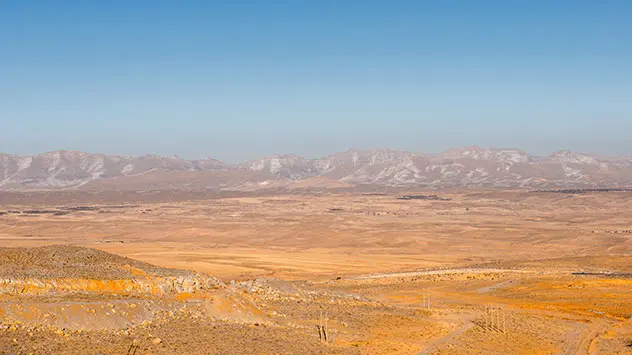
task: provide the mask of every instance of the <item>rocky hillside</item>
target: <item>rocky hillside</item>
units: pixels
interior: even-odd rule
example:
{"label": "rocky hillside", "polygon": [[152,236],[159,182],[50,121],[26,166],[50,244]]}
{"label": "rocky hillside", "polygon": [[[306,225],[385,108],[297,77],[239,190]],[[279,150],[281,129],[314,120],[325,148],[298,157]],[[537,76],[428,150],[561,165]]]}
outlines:
{"label": "rocky hillside", "polygon": [[223,283],[211,276],[180,270],[162,268],[135,260],[94,249],[63,245],[54,245],[34,248],[0,248],[0,295],[19,295],[30,294],[41,295],[77,293],[109,293],[133,295],[146,294],[175,294],[183,292],[194,292],[222,287]]}
{"label": "rocky hillside", "polygon": [[214,159],[191,161],[176,157],[165,157],[150,155],[139,157],[128,157],[93,154],[75,151],[57,151],[40,154],[35,156],[20,156],[0,154],[0,189],[41,188],[51,189],[82,186],[92,181],[125,177],[141,176],[155,171],[168,172],[209,171],[223,168],[224,164]]}
{"label": "rocky hillside", "polygon": [[141,157],[125,157],[69,151],[60,151],[31,156],[0,155],[0,190],[56,189],[65,188],[128,189],[200,189],[246,191],[310,187],[315,188],[313,184],[301,184],[303,180],[318,178],[329,183],[318,183],[318,189],[335,188],[357,185],[438,187],[513,187],[522,188],[591,187],[632,187],[632,157],[604,157],[567,151],[560,151],[546,157],[533,156],[519,150],[511,149],[468,147],[431,155],[385,149],[369,150],[350,150],[315,159],[308,159],[294,155],[273,156],[235,165],[229,165],[213,159],[191,161],[176,157],[145,156]]}

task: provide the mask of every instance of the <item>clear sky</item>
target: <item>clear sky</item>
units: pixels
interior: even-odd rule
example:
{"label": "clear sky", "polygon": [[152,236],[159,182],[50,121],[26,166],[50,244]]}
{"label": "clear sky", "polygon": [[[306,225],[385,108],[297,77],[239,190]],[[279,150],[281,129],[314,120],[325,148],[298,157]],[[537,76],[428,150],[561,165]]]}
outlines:
{"label": "clear sky", "polygon": [[30,154],[59,149],[72,149],[112,154],[137,155],[152,153],[197,158],[208,156],[234,162],[267,155],[290,153],[313,157],[351,148],[383,147],[433,153],[452,147],[473,145],[519,148],[538,155],[562,149],[613,155],[632,155],[632,0],[410,0],[269,0],[265,1],[85,0],[0,0],[0,153]]}

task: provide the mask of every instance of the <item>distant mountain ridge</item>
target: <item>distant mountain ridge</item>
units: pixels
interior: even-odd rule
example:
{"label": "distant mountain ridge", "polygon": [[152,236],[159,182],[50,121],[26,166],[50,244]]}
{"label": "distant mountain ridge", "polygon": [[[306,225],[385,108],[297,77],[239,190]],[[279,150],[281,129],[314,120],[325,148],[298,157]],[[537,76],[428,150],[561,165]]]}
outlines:
{"label": "distant mountain ridge", "polygon": [[0,155],[0,190],[40,190],[93,188],[104,189],[159,189],[180,188],[248,191],[273,188],[280,189],[300,186],[323,189],[358,185],[439,187],[505,187],[509,188],[632,187],[632,157],[604,157],[561,150],[546,157],[533,156],[517,149],[466,147],[435,154],[424,154],[386,149],[362,150],[352,149],[316,159],[309,159],[294,155],[272,156],[232,165],[214,159],[194,160],[153,155],[130,157],[88,153],[76,151],[55,151],[32,156]]}

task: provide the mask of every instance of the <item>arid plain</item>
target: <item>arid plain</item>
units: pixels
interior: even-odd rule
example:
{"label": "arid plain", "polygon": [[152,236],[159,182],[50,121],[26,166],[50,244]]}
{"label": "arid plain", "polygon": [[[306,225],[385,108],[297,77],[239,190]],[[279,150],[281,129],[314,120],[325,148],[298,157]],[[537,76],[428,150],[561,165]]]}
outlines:
{"label": "arid plain", "polygon": [[[73,252],[62,245],[96,249],[124,257],[106,265],[131,273],[100,276],[58,276],[66,280],[100,279],[104,287],[69,286],[70,292],[55,284],[53,293],[40,291],[43,276],[22,276],[30,286],[8,292],[6,283],[0,297],[0,353],[45,353],[44,349],[57,349],[63,353],[168,353],[206,353],[475,354],[631,354],[632,350],[632,191],[590,191],[542,192],[518,190],[442,190],[371,193],[349,192],[207,196],[190,193],[158,195],[91,195],[59,192],[3,193],[0,197],[0,240],[3,247],[36,249],[0,249],[2,276],[15,284],[21,276],[7,272],[40,263],[36,258]],[[177,277],[164,270],[178,269],[217,278],[218,287],[201,289],[195,280],[191,289],[146,293],[108,286],[107,281],[145,277],[148,272],[166,277]],[[139,318],[91,322],[59,315],[69,312],[58,304],[99,302],[113,304],[143,301],[169,304],[149,307],[148,315]],[[73,266],[98,274],[99,260],[115,260],[113,255],[99,254],[43,267],[64,269]],[[65,323],[32,315],[48,312]],[[31,308],[10,311],[18,305],[31,302]],[[327,331],[327,340],[320,339],[323,325]],[[111,318],[111,312],[93,317]]]}

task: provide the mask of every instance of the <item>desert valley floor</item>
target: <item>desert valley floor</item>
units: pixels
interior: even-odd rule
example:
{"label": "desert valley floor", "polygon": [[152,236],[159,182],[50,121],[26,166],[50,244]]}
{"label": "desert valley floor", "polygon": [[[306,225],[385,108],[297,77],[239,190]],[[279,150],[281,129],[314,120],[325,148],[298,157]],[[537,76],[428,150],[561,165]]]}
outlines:
{"label": "desert valley floor", "polygon": [[350,193],[270,194],[233,196],[147,195],[76,194],[60,192],[0,193],[0,354],[71,354],[468,354],[632,354],[632,191],[587,191],[542,192],[518,190],[447,190],[376,194]]}

